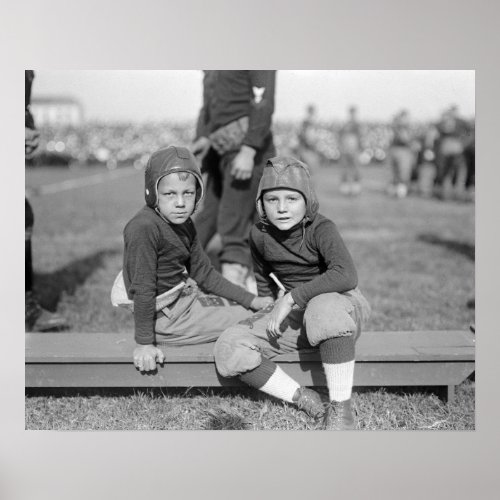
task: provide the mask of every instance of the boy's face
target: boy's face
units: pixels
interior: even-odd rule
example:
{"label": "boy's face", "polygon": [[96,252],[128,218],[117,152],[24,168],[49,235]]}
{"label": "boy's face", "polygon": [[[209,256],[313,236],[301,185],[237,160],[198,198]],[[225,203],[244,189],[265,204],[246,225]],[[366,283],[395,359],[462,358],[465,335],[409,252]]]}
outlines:
{"label": "boy's face", "polygon": [[182,224],[190,217],[194,210],[196,197],[196,181],[193,175],[188,174],[186,180],[182,180],[179,176],[184,174],[171,173],[161,178],[158,185],[158,208],[161,214],[172,224]]}
{"label": "boy's face", "polygon": [[297,224],[301,222],[306,213],[306,203],[302,194],[295,190],[281,189],[274,189],[265,192],[262,197],[263,205],[268,221],[280,230],[289,230]]}

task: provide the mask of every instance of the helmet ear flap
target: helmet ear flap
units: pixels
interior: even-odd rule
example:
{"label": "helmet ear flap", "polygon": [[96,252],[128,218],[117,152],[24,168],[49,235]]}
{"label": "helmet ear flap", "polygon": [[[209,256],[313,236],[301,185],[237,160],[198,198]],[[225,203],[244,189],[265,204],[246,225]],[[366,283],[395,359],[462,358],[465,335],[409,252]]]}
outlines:
{"label": "helmet ear flap", "polygon": [[262,200],[262,197],[259,197],[256,202],[256,207],[259,218],[262,222],[267,223],[267,215],[264,208]]}

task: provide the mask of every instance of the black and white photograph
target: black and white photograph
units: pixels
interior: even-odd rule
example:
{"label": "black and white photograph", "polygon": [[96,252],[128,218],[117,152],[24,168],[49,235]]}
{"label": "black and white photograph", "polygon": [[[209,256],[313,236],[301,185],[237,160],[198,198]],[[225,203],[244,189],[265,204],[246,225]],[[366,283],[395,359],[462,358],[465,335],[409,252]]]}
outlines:
{"label": "black and white photograph", "polygon": [[[499,489],[498,382],[500,375],[496,284],[499,280],[498,171],[499,7],[495,1],[301,0],[169,0],[3,1],[0,7],[2,187],[2,333],[0,449],[0,499],[7,500],[169,499],[176,500],[492,499]],[[22,156],[20,110],[23,88],[25,101],[25,150]],[[21,216],[25,214],[25,249],[21,248]]]}
{"label": "black and white photograph", "polygon": [[476,74],[474,69],[252,70],[59,70],[33,66],[25,71],[25,429],[61,431],[127,430],[352,431],[475,431],[475,200],[475,168]]}

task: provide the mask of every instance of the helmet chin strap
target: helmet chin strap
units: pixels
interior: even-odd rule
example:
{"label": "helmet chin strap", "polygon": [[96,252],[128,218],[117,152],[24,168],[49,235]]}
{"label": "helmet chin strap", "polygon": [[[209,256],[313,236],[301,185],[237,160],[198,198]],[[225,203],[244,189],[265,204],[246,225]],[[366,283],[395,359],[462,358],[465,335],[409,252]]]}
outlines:
{"label": "helmet chin strap", "polygon": [[163,215],[160,211],[157,205],[154,210],[155,210],[155,211],[160,217],[160,218],[168,224],[171,224]]}

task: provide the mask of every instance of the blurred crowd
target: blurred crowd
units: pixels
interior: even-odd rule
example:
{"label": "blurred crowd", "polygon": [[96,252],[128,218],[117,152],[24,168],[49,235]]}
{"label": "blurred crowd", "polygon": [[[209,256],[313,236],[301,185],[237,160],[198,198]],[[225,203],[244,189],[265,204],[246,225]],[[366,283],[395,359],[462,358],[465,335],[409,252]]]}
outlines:
{"label": "blurred crowd", "polygon": [[[35,164],[77,164],[81,165],[102,164],[111,169],[123,164],[133,164],[142,165],[149,152],[169,144],[189,144],[194,137],[195,127],[193,123],[172,124],[170,121],[144,124],[117,124],[87,123],[78,127],[68,126],[45,126],[41,129],[40,146],[35,159]],[[389,124],[375,123],[363,123],[361,162],[365,165],[373,161],[384,161],[391,137],[391,130]],[[338,138],[341,123],[323,123],[315,123],[311,131],[311,141],[324,162],[337,162],[340,157]],[[299,145],[298,132],[299,124],[291,122],[278,122],[273,125],[277,150],[284,152],[296,152]]]}
{"label": "blurred crowd", "polygon": [[[356,157],[360,165],[378,164],[385,163],[393,173],[393,181],[388,181],[387,192],[391,196],[404,197],[410,192],[443,198],[455,197],[454,192],[458,190],[461,197],[472,198],[474,189],[475,125],[473,120],[464,120],[456,116],[456,107],[446,108],[434,122],[420,123],[411,120],[406,111],[397,114],[390,123],[359,121]],[[145,166],[149,153],[169,144],[190,144],[195,134],[195,123],[150,122],[141,124],[86,123],[80,126],[45,126],[41,128],[40,145],[31,165],[51,165],[69,166],[104,165],[108,170],[131,164],[139,170]],[[326,167],[340,163],[346,155],[342,148],[342,137],[347,121],[328,122],[316,120],[314,106],[308,106],[304,120],[300,122],[275,122],[273,126],[275,145],[279,154],[290,154],[299,157],[312,166]],[[408,152],[404,176],[398,173],[398,162],[402,158],[397,146],[406,148]],[[349,194],[360,194],[355,190]]]}

